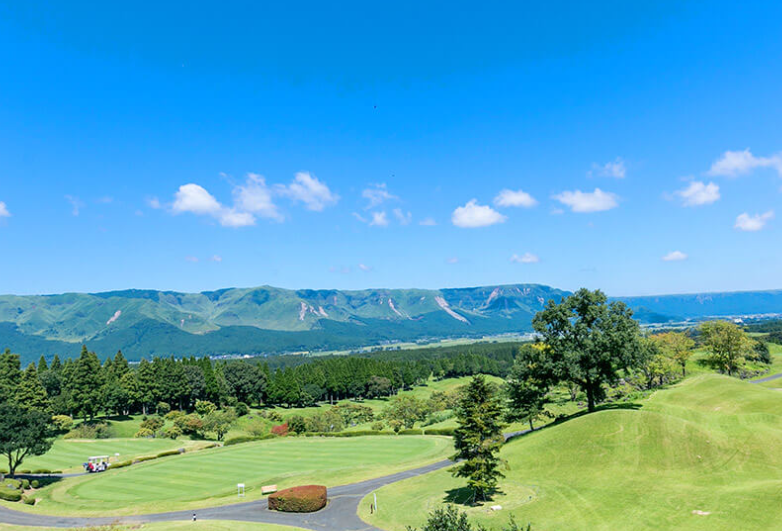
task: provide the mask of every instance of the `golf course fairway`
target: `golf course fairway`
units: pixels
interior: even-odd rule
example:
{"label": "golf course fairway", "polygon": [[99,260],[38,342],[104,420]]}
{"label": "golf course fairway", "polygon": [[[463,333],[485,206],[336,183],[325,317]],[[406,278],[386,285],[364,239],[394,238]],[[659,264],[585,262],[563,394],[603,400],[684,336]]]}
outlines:
{"label": "golf course fairway", "polygon": [[[23,510],[50,514],[109,515],[140,514],[212,506],[261,498],[260,486],[274,484],[280,488],[311,483],[333,486],[369,479],[413,468],[445,459],[452,451],[451,438],[430,436],[365,436],[346,438],[282,438],[207,450],[160,459],[105,473],[66,479],[41,490],[39,504]],[[246,484],[246,498],[237,498],[237,483]]]}
{"label": "golf course fairway", "polygon": [[[558,530],[681,529],[701,530],[778,529],[782,526],[782,393],[725,376],[705,375],[690,378],[669,389],[658,391],[638,409],[606,409],[580,416],[508,442],[500,455],[509,464],[500,486],[503,492],[481,508],[462,505],[467,498],[464,479],[454,479],[446,469],[377,489],[379,512],[369,515],[370,494],[360,504],[359,514],[366,522],[383,529],[403,531],[406,525],[421,527],[430,511],[451,501],[467,511],[473,520],[498,529],[512,514],[520,524],[532,523],[533,529]],[[488,505],[502,505],[500,511],[488,511]]]}

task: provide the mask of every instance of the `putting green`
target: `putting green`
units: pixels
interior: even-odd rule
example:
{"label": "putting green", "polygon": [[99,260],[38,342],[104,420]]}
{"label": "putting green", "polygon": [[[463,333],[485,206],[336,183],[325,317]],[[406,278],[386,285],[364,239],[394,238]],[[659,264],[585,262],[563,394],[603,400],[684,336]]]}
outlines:
{"label": "putting green", "polygon": [[[261,498],[260,486],[276,483],[281,488],[300,484],[315,483],[333,486],[373,478],[442,460],[452,452],[450,438],[410,436],[372,436],[348,438],[288,438],[257,442],[175,456],[101,474],[68,479],[43,489],[39,495],[41,502],[30,510],[55,514],[136,514],[201,507]],[[237,498],[237,482],[246,484],[246,498]]]}
{"label": "putting green", "polygon": [[[504,492],[494,499],[503,509],[492,513],[485,507],[467,508],[473,519],[497,528],[513,514],[519,524],[532,523],[534,529],[559,530],[669,529],[720,530],[780,528],[782,516],[782,393],[716,374],[693,377],[670,389],[658,391],[638,410],[605,410],[582,416],[509,442],[501,452],[510,467],[500,485]],[[369,515],[370,495],[361,502],[359,514],[367,522],[384,529],[403,531],[406,525],[422,526],[428,512],[448,501],[465,502],[464,481],[452,478],[446,469],[378,489],[379,513]]]}
{"label": "putting green", "polygon": [[205,445],[207,443],[195,443],[191,441],[179,441],[167,439],[116,439],[94,440],[67,440],[59,439],[54,442],[52,449],[42,456],[34,457],[26,459],[21,468],[28,470],[43,469],[65,471],[82,471],[81,465],[91,456],[110,455],[112,462],[115,461],[115,454],[120,453],[118,459],[122,461],[142,456],[155,455],[160,452],[183,447],[187,448]]}

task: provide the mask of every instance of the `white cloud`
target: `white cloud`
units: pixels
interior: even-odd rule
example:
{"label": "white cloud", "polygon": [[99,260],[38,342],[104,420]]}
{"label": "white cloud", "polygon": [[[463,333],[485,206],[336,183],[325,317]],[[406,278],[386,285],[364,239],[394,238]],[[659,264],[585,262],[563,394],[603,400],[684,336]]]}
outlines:
{"label": "white cloud", "polygon": [[774,212],[772,210],[764,213],[751,216],[747,213],[743,213],[738,216],[735,223],[734,228],[743,231],[754,232],[763,229],[768,221],[774,218]]}
{"label": "white cloud", "polygon": [[370,226],[379,226],[384,227],[388,226],[389,222],[385,211],[371,212],[371,219],[369,223]]}
{"label": "white cloud", "polygon": [[360,214],[356,212],[353,212],[352,214],[356,219],[362,223],[367,223],[368,221],[365,217]]}
{"label": "white cloud", "polygon": [[706,183],[698,181],[693,181],[684,189],[676,191],[675,194],[681,198],[684,206],[698,206],[710,204],[716,202],[721,197],[718,185],[713,182]]}
{"label": "white cloud", "polygon": [[419,225],[424,226],[435,226],[437,225],[436,221],[432,218],[431,217],[427,217],[419,222]]}
{"label": "white cloud", "polygon": [[538,263],[540,260],[538,256],[531,253],[527,252],[522,255],[513,254],[510,259],[511,262],[525,264]]}
{"label": "white cloud", "polygon": [[457,264],[459,261],[458,257],[451,257],[446,260],[446,262],[449,264]]}
{"label": "white cloud", "polygon": [[233,191],[235,207],[242,212],[255,214],[262,217],[279,221],[283,221],[283,216],[281,215],[273,201],[271,189],[267,186],[264,178],[260,175],[253,173],[248,173],[246,184],[235,187]]}
{"label": "white cloud", "polygon": [[397,208],[393,210],[393,215],[397,218],[398,222],[402,225],[407,225],[411,223],[412,219],[412,214],[409,212],[404,213],[401,209]]}
{"label": "white cloud", "polygon": [[615,161],[611,161],[601,165],[597,164],[593,164],[592,169],[587,175],[591,176],[596,173],[597,175],[622,179],[626,176],[626,168],[624,160],[620,157],[616,157]]}
{"label": "white cloud", "polygon": [[113,197],[109,196],[105,196],[98,198],[95,203],[102,204],[109,204],[113,203]]}
{"label": "white cloud", "polygon": [[0,202],[0,217],[11,217],[11,215],[9,211],[5,202]]}
{"label": "white cloud", "polygon": [[662,257],[662,261],[682,261],[687,259],[688,255],[680,251],[676,250],[668,253]]}
{"label": "white cloud", "polygon": [[452,223],[456,226],[464,228],[475,228],[488,226],[504,222],[507,218],[490,207],[478,204],[476,199],[472,199],[463,206],[457,207],[452,214]]}
{"label": "white cloud", "polygon": [[187,256],[186,255],[185,260],[192,263],[198,263],[199,261],[199,259],[197,257],[193,256]]}
{"label": "white cloud", "polygon": [[773,168],[782,177],[782,152],[768,157],[755,157],[748,148],[742,151],[727,151],[711,165],[711,167],[707,173],[714,176],[718,176],[735,177],[746,174],[757,168]]}
{"label": "white cloud", "polygon": [[213,255],[210,259],[210,261],[220,263],[224,260],[223,259],[220,255]]}
{"label": "white cloud", "polygon": [[162,208],[162,204],[158,198],[153,196],[154,197],[151,197],[147,198],[146,203],[147,201],[148,206],[154,209],[158,209]]}
{"label": "white cloud", "polygon": [[79,216],[81,207],[82,208],[86,205],[77,197],[69,195],[66,195],[65,198],[71,205],[72,209],[72,216]]}
{"label": "white cloud", "polygon": [[504,189],[494,198],[494,204],[499,207],[517,207],[530,208],[536,206],[538,202],[529,194],[521,190],[514,191],[508,189]]}
{"label": "white cloud", "polygon": [[372,268],[362,263],[361,263],[357,265],[359,269],[364,272],[368,272],[372,270]]}
{"label": "white cloud", "polygon": [[187,213],[210,216],[218,221],[222,226],[231,227],[240,227],[254,225],[255,219],[252,214],[235,209],[226,207],[218,201],[205,189],[197,184],[190,183],[181,186],[175,194],[174,200],[171,209],[174,214]]}
{"label": "white cloud", "polygon": [[379,205],[388,200],[397,199],[399,198],[393,195],[388,192],[386,183],[371,184],[370,187],[363,190],[361,196],[369,201],[364,209],[370,209]]}
{"label": "white cloud", "polygon": [[328,206],[335,204],[339,200],[339,196],[333,193],[326,184],[316,178],[307,172],[297,172],[292,183],[286,186],[280,185],[277,188],[280,194],[288,197],[295,201],[299,201],[303,203],[307,209],[314,211],[321,211]]}
{"label": "white cloud", "polygon": [[574,212],[579,213],[587,213],[605,211],[618,207],[618,196],[609,192],[605,192],[598,188],[595,188],[594,192],[583,192],[579,190],[571,191],[566,191],[554,196],[554,199],[567,206]]}

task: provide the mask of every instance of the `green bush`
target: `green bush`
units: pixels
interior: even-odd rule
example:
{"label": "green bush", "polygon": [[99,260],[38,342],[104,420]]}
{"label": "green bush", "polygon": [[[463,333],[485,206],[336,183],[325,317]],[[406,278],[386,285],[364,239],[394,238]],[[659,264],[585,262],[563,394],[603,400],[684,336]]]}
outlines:
{"label": "green bush", "polygon": [[309,432],[302,434],[306,437],[321,437],[344,438],[367,436],[372,436],[385,435],[386,433],[376,431],[364,430],[356,430],[358,431],[340,432]]}
{"label": "green bush", "polygon": [[35,505],[37,499],[33,496],[23,496],[22,499],[23,503],[27,504],[28,505]]}
{"label": "green bush", "polygon": [[134,436],[136,438],[153,438],[155,434],[154,433],[153,431],[147,428],[142,428],[138,430]]}
{"label": "green bush", "polygon": [[123,468],[131,465],[134,463],[130,460],[125,460],[127,461],[117,462],[110,464],[110,468],[113,469]]}
{"label": "green bush", "polygon": [[146,429],[155,432],[163,427],[165,422],[161,417],[156,416],[152,416],[143,421],[140,425],[140,429]]}
{"label": "green bush", "polygon": [[56,415],[52,417],[52,423],[57,431],[64,433],[69,431],[72,429],[74,422],[71,416],[65,415]]}
{"label": "green bush", "polygon": [[182,436],[183,432],[178,426],[174,425],[164,429],[160,433],[161,436],[170,439],[176,439]]}
{"label": "green bush", "polygon": [[151,460],[156,459],[157,456],[144,456],[136,458],[132,461],[132,464],[135,464]]}
{"label": "green bush", "polygon": [[399,431],[398,434],[401,435],[423,435],[424,431],[421,429],[416,428],[412,428],[410,429],[404,429]]}
{"label": "green bush", "polygon": [[32,474],[38,474],[43,475],[50,474],[54,473],[50,470],[48,469],[36,469],[32,471]]}
{"label": "green bush", "polygon": [[157,458],[160,458],[170,456],[179,455],[181,454],[180,450],[171,450],[167,451],[161,452],[156,455]]}
{"label": "green bush", "polygon": [[426,435],[436,435],[449,436],[453,436],[455,429],[456,428],[450,427],[446,428],[428,428],[424,430]]}
{"label": "green bush", "polygon": [[242,436],[238,436],[228,439],[224,442],[224,446],[230,446],[243,443],[257,441],[266,440],[276,438],[276,436],[272,434],[264,434],[266,435],[254,436],[248,435]]}
{"label": "green bush", "polygon": [[5,488],[16,490],[20,489],[22,484],[21,480],[14,479],[8,478],[3,483]]}
{"label": "green bush", "polygon": [[243,402],[238,402],[235,407],[235,410],[238,417],[246,416],[249,412],[249,408],[247,404]]}
{"label": "green bush", "polygon": [[32,480],[30,484],[30,485],[33,489],[37,489],[38,488],[40,484],[38,480]]}
{"label": "green bush", "polygon": [[113,433],[108,423],[101,421],[85,421],[74,428],[63,437],[66,439],[108,439],[113,437]]}
{"label": "green bush", "polygon": [[268,503],[269,509],[284,512],[307,513],[317,511],[325,507],[327,500],[327,490],[325,486],[311,485],[306,485],[282,490],[270,495],[268,499]]}
{"label": "green bush", "polygon": [[384,427],[384,425],[382,421],[377,421],[373,423],[371,427],[373,431],[382,431]]}
{"label": "green bush", "polygon": [[21,482],[21,486],[22,490],[26,490],[30,488],[30,481],[27,479],[22,479]]}
{"label": "green bush", "polygon": [[21,491],[15,489],[11,489],[3,487],[0,487],[0,500],[8,501],[13,502],[17,502],[21,500],[22,496]]}

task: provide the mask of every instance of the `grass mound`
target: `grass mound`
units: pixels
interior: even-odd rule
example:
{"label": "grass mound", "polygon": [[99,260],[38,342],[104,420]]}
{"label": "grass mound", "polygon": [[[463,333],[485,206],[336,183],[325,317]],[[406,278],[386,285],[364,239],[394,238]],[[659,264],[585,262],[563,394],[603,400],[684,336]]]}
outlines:
{"label": "grass mound", "polygon": [[[503,510],[489,513],[485,507],[467,508],[475,520],[498,528],[512,513],[520,523],[532,522],[534,528],[550,530],[677,529],[721,530],[777,528],[782,520],[782,507],[778,502],[782,486],[782,393],[714,374],[694,377],[671,389],[659,391],[639,409],[609,409],[576,418],[507,443],[501,455],[511,465],[500,485],[503,490],[492,502],[503,506]],[[462,480],[455,479],[445,470],[378,489],[380,513],[369,515],[370,497],[361,502],[360,515],[368,522],[383,529],[402,530],[408,525],[422,525],[427,512],[447,502],[459,503],[466,499]]]}

